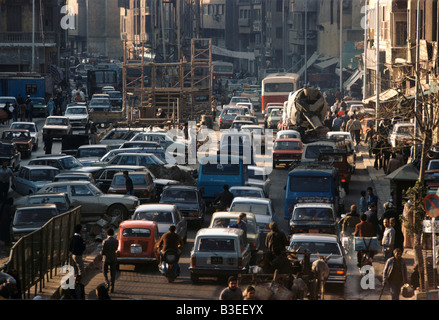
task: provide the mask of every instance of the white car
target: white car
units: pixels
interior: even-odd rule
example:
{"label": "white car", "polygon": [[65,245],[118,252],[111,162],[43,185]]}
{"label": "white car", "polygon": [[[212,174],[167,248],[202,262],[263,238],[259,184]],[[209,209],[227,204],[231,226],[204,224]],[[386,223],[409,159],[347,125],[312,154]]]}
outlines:
{"label": "white car", "polygon": [[[407,122],[403,122],[401,123],[396,123],[393,127],[392,133],[390,134],[389,138],[389,142],[393,148],[395,148],[402,145],[409,145],[413,143],[414,135],[414,127],[415,127],[414,123]],[[419,136],[419,131],[418,134]]]}
{"label": "white car", "polygon": [[10,125],[10,129],[24,129],[28,130],[33,141],[33,151],[37,150],[38,149],[39,139],[39,133],[38,128],[35,122],[20,122],[16,121],[18,122],[14,122]]}
{"label": "white car", "polygon": [[250,186],[233,186],[229,188],[229,190],[234,196],[235,197],[252,197],[263,198],[267,198],[267,196],[264,192],[262,188],[258,187]]}
{"label": "white car", "polygon": [[87,106],[83,105],[71,105],[67,107],[64,115],[68,118],[69,118],[71,124],[73,128],[87,128],[89,124],[89,115],[88,111]]}
{"label": "white car", "polygon": [[42,129],[43,137],[47,134],[48,134],[55,138],[61,138],[65,135],[71,135],[72,133],[72,127],[68,118],[64,116],[50,116],[48,117],[47,117],[44,125]]}
{"label": "white car", "polygon": [[240,102],[236,104],[236,107],[247,107],[249,109],[251,117],[252,116],[256,115],[255,114],[254,107],[252,103],[250,102],[248,103]]}
{"label": "white car", "polygon": [[298,131],[294,130],[279,130],[276,135],[275,140],[278,139],[292,138],[296,138],[301,140],[301,135]]}
{"label": "white car", "polygon": [[233,199],[233,200],[229,210],[231,212],[238,212],[236,211],[245,212],[250,212],[254,214],[259,228],[259,232],[265,233],[265,234],[269,232],[269,225],[273,220],[275,214],[271,199],[267,198],[243,197],[237,197]]}
{"label": "white car", "polygon": [[267,169],[264,167],[252,166],[248,166],[248,177],[247,184],[251,186],[254,186],[262,188],[267,197],[269,196],[270,190],[271,181],[267,172]]}

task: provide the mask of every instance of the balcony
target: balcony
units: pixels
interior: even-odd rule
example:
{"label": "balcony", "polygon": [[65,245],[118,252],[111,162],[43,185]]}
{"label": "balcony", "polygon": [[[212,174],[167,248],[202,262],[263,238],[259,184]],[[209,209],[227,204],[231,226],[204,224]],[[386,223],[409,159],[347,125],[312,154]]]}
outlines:
{"label": "balcony", "polygon": [[[0,32],[0,46],[10,46],[14,45],[21,46],[27,46],[32,44],[32,32]],[[35,32],[35,46],[54,46],[56,43],[56,32],[44,32],[44,39],[40,32]]]}

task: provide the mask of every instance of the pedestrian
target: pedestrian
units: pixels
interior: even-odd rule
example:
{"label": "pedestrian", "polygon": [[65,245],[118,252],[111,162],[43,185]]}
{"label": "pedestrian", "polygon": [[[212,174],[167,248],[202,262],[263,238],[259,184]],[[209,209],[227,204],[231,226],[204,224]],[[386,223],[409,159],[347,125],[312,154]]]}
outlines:
{"label": "pedestrian", "polygon": [[132,179],[129,176],[128,171],[125,170],[123,173],[123,175],[125,178],[126,194],[129,195],[134,195],[134,188]]}
{"label": "pedestrian", "polygon": [[394,228],[395,232],[395,240],[394,247],[395,249],[398,248],[402,250],[403,250],[404,246],[404,236],[401,229],[400,224],[401,223],[397,223],[397,218],[392,217],[392,218],[389,219],[390,225]]}
{"label": "pedestrian", "polygon": [[82,276],[80,275],[76,275],[75,278],[75,285],[73,289],[70,289],[70,296],[71,296],[73,300],[85,300],[85,287],[83,283],[82,282]]}
{"label": "pedestrian", "polygon": [[380,239],[382,238],[382,233],[379,224],[377,212],[377,204],[375,203],[371,203],[370,207],[369,205],[369,210],[365,212],[365,214],[367,217],[367,221],[371,223],[373,226],[374,233],[376,236],[377,234]]}
{"label": "pedestrian", "polygon": [[5,119],[6,124],[9,124],[9,120],[12,119],[12,114],[13,108],[10,103],[11,102],[6,102],[3,108],[4,111],[7,115],[7,119]]}
{"label": "pedestrian", "polygon": [[[374,237],[375,235],[373,225],[369,222],[367,220],[367,216],[364,212],[360,217],[361,222],[356,225],[355,227],[354,236],[357,237]],[[357,254],[358,267],[361,267],[361,263],[363,251],[359,250],[358,249]],[[372,259],[373,258],[373,254],[371,254]]]}
{"label": "pedestrian", "polygon": [[13,199],[14,198],[10,197],[5,201],[0,203],[0,241],[2,241],[7,247],[10,243],[11,238],[10,233],[10,228],[12,221],[13,216],[14,214],[12,206],[13,206]]}
{"label": "pedestrian", "polygon": [[95,291],[97,298],[97,300],[111,300],[111,299],[108,293],[108,289],[105,283],[102,283],[97,286]]}
{"label": "pedestrian", "polygon": [[0,202],[2,202],[6,201],[11,183],[12,183],[13,186],[15,183],[15,177],[12,171],[8,166],[8,161],[3,161],[2,166],[0,170]]}
{"label": "pedestrian", "polygon": [[383,141],[380,136],[377,136],[372,151],[375,157],[374,166],[375,169],[378,170],[383,168]]}
{"label": "pedestrian", "polygon": [[71,294],[70,293],[70,289],[68,288],[64,288],[62,285],[59,289],[60,300],[72,300]]}
{"label": "pedestrian", "polygon": [[220,292],[219,300],[242,300],[243,298],[242,290],[238,287],[237,283],[237,279],[236,276],[230,276],[228,279],[228,286]]}
{"label": "pedestrian", "polygon": [[411,200],[409,200],[404,204],[403,215],[402,231],[404,239],[403,243],[403,247],[406,248],[413,248],[414,240],[414,236],[412,230],[412,229],[414,225],[414,217],[413,208]]}
{"label": "pedestrian", "polygon": [[381,144],[382,152],[382,156],[383,168],[385,174],[387,171],[390,160],[392,154],[391,150],[391,146],[387,139],[383,139],[382,146]]}
{"label": "pedestrian", "polygon": [[288,245],[288,241],[286,236],[285,233],[280,230],[277,223],[273,221],[269,223],[269,227],[270,231],[267,235],[265,241],[265,245],[269,251],[271,253],[276,256],[286,251],[286,246]]}
{"label": "pedestrian", "polygon": [[12,108],[12,116],[13,122],[14,122],[18,121],[19,111],[19,105],[16,103],[15,102],[12,106],[13,110]]}
{"label": "pedestrian", "polygon": [[218,209],[220,211],[227,210],[230,206],[233,200],[234,196],[229,190],[229,186],[226,184],[224,185],[223,186],[223,192],[222,192],[214,199],[214,203],[217,203],[219,200]]}
{"label": "pedestrian", "polygon": [[360,194],[361,194],[359,202],[359,207],[358,207],[360,215],[366,212],[368,209],[367,201],[366,196],[366,191],[362,190]]}
{"label": "pedestrian", "polygon": [[384,228],[383,237],[381,243],[383,254],[385,260],[389,259],[392,255],[394,249],[395,237],[395,230],[390,224],[389,219],[385,218],[383,221],[383,225],[385,229]]}
{"label": "pedestrian", "polygon": [[369,157],[371,158],[372,156],[372,152],[375,140],[376,134],[376,132],[374,128],[374,125],[371,125],[366,131],[365,143],[368,143],[369,151]]}
{"label": "pedestrian", "polygon": [[367,191],[367,198],[366,196],[367,202],[367,208],[369,209],[371,204],[373,203],[378,204],[378,197],[374,194],[373,189],[372,187],[368,187],[366,191]]}
{"label": "pedestrian", "polygon": [[22,94],[18,94],[17,101],[18,108],[17,111],[17,115],[19,115],[21,120],[21,121],[25,121],[25,113],[26,107],[24,98],[20,95]]}
{"label": "pedestrian", "polygon": [[342,121],[340,117],[340,115],[336,114],[336,116],[333,121],[332,124],[332,131],[340,131],[342,123]]}
{"label": "pedestrian", "polygon": [[69,251],[71,252],[72,256],[73,265],[75,269],[75,274],[83,276],[84,272],[84,267],[83,254],[86,248],[86,243],[82,236],[81,235],[82,226],[81,224],[77,224],[74,229],[74,235],[71,237],[69,247]]}
{"label": "pedestrian", "polygon": [[48,102],[47,105],[47,112],[48,116],[53,116],[55,109],[56,105],[55,107],[55,101],[54,103],[53,97],[51,97]]}
{"label": "pedestrian", "polygon": [[[118,240],[114,236],[114,231],[111,227],[107,231],[107,238],[103,241],[101,253],[102,257],[102,269],[107,287],[110,288],[111,292],[114,293],[114,288],[116,275],[116,271],[117,259],[116,252],[118,248]],[[110,281],[108,278],[108,269],[110,269]]]}
{"label": "pedestrian", "polygon": [[32,122],[33,110],[33,103],[31,99],[30,95],[28,95],[26,100],[25,101],[25,108],[26,118],[28,122]]}
{"label": "pedestrian", "polygon": [[45,154],[52,154],[53,138],[51,134],[45,134],[43,137],[44,142],[44,146]]}
{"label": "pedestrian", "polygon": [[402,250],[398,248],[393,250],[393,257],[391,257],[386,261],[383,272],[383,287],[385,287],[388,283],[390,287],[390,293],[393,300],[399,300],[401,289],[404,284],[408,283],[408,278],[406,262],[402,257]]}
{"label": "pedestrian", "polygon": [[341,220],[342,232],[347,235],[350,236],[354,234],[356,225],[361,222],[360,217],[360,216],[357,211],[357,206],[355,205],[351,205],[350,210],[350,212],[346,214],[346,216]]}
{"label": "pedestrian", "polygon": [[254,287],[250,285],[246,288],[244,298],[243,300],[257,300],[256,297],[256,292],[255,287]]}
{"label": "pedestrian", "polygon": [[400,167],[402,166],[402,164],[398,158],[397,160],[397,157],[395,153],[392,153],[391,156],[391,158],[388,163],[387,168],[385,173],[388,175],[396,170]]}

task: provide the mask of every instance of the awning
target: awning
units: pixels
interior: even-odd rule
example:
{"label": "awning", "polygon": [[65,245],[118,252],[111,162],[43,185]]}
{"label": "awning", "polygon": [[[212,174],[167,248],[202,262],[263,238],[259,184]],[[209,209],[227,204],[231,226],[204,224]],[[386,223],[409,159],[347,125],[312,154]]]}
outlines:
{"label": "awning", "polygon": [[[384,91],[379,94],[379,101],[382,102],[388,102],[397,97],[398,93],[398,91],[394,89],[389,89]],[[376,96],[373,96],[363,100],[363,103],[366,104],[372,103],[376,103]]]}
{"label": "awning", "polygon": [[327,60],[315,64],[312,66],[318,69],[323,70],[333,65],[338,63],[339,61],[339,59],[335,58],[331,58]]}
{"label": "awning", "polygon": [[255,60],[255,56],[254,52],[243,52],[233,51],[212,45],[212,54],[213,54],[230,57],[234,58],[251,60],[251,61]]}
{"label": "awning", "polygon": [[356,70],[345,82],[343,86],[345,90],[349,91],[352,85],[354,85],[361,77],[362,79],[363,72],[359,70]]}
{"label": "awning", "polygon": [[[317,52],[313,52],[315,53],[309,58],[307,62],[307,66],[308,68],[312,66],[319,57],[320,56]],[[305,71],[305,65],[304,64],[298,72],[296,73],[301,76]]]}

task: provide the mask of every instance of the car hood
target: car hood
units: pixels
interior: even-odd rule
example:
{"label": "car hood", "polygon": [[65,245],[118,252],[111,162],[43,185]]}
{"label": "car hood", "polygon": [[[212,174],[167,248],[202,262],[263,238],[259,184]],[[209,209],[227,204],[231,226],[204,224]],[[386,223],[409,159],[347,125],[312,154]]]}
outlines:
{"label": "car hood", "polygon": [[287,150],[283,149],[285,150],[279,149],[281,150],[273,150],[273,154],[294,154],[301,155],[302,153],[302,151],[298,150],[291,150],[285,149]]}

